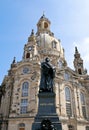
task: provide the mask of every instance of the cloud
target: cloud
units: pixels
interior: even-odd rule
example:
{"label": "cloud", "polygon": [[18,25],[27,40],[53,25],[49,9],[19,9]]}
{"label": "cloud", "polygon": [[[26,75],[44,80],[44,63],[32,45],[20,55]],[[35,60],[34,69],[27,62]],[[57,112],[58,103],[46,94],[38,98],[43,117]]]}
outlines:
{"label": "cloud", "polygon": [[77,46],[78,50],[81,55],[82,60],[83,58],[85,68],[88,70],[89,73],[89,37],[87,37],[79,41],[73,43],[73,46]]}

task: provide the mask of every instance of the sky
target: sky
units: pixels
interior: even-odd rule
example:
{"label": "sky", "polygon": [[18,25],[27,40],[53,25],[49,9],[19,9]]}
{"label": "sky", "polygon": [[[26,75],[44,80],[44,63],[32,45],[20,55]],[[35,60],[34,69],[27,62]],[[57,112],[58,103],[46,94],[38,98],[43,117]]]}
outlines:
{"label": "sky", "polygon": [[8,74],[8,71],[13,60],[14,55],[15,56],[17,62],[22,60],[23,52],[24,45],[27,43],[27,40],[33,28],[36,34],[37,29],[36,25],[38,21],[43,14],[43,12],[45,12],[45,16],[51,21],[51,30],[54,34],[56,38],[61,40],[62,47],[64,48],[65,52],[65,56],[67,63],[70,68],[74,69],[73,64],[74,56],[74,52],[75,46],[77,46],[82,58],[84,62],[84,66],[88,71],[88,75],[89,73],[89,23],[89,0],[37,0],[0,0],[0,84],[1,84],[4,78],[4,76]]}

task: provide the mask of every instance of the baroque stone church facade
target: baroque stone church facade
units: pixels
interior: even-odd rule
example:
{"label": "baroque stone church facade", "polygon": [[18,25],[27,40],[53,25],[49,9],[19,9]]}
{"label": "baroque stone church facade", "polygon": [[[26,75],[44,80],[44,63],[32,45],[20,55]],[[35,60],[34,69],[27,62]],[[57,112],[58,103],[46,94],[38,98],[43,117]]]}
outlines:
{"label": "baroque stone church facade", "polygon": [[[41,76],[41,64],[45,59],[47,56],[51,61],[51,62],[56,69],[56,72],[54,80],[54,85],[53,90],[55,94],[55,109],[59,119],[61,125],[61,129],[59,130],[89,130],[89,76],[86,69],[84,69],[83,61],[77,47],[75,47],[74,62],[73,61],[74,65],[75,70],[74,70],[67,66],[67,62],[65,59],[64,50],[61,44],[60,40],[56,39],[53,33],[51,32],[50,27],[51,22],[43,15],[39,20],[37,24],[37,31],[35,35],[34,30],[32,30],[31,34],[28,38],[27,44],[24,45],[24,48],[22,60],[18,62],[16,62],[15,57],[7,74],[4,78],[0,88],[0,130],[32,130],[32,126],[34,122],[36,116],[38,112],[39,96],[38,98],[39,91],[39,87]],[[46,104],[41,104],[44,109],[45,105]],[[50,102],[49,105],[51,105]],[[46,117],[49,118],[49,116]]]}

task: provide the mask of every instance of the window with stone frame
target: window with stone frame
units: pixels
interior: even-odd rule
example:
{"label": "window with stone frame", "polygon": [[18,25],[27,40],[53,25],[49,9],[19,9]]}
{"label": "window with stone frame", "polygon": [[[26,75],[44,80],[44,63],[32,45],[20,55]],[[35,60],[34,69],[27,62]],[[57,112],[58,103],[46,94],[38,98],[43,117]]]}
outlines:
{"label": "window with stone frame", "polygon": [[21,99],[21,104],[20,113],[22,114],[26,114],[27,113],[28,103],[28,99]]}
{"label": "window with stone frame", "polygon": [[68,130],[74,130],[74,126],[70,125],[68,125]]}
{"label": "window with stone frame", "polygon": [[82,72],[80,68],[79,67],[78,72],[81,76]]}
{"label": "window with stone frame", "polygon": [[29,51],[26,55],[26,58],[30,58],[30,54]]}
{"label": "window with stone frame", "polygon": [[61,60],[59,60],[58,63],[58,67],[61,69],[63,65],[63,64]]}
{"label": "window with stone frame", "polygon": [[52,41],[52,48],[57,48],[57,42],[56,41]]}
{"label": "window with stone frame", "polygon": [[22,86],[22,97],[24,97],[28,96],[29,83],[28,82],[24,82]]}
{"label": "window with stone frame", "polygon": [[86,105],[85,100],[85,96],[81,91],[80,95],[81,101],[82,113],[84,118],[88,118],[86,116]]}
{"label": "window with stone frame", "polygon": [[70,78],[70,76],[68,72],[65,72],[64,74],[64,78],[67,82]]}
{"label": "window with stone frame", "polygon": [[72,112],[71,101],[71,92],[69,88],[70,87],[66,87],[65,89],[65,93],[66,105],[66,112],[68,117],[71,117],[72,116]]}
{"label": "window with stone frame", "polygon": [[24,123],[20,123],[19,126],[19,130],[25,130],[25,124]]}

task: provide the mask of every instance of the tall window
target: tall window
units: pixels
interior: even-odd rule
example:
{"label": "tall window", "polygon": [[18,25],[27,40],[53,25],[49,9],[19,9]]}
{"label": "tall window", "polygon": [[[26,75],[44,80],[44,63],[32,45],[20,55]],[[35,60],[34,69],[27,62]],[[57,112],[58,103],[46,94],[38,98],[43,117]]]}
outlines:
{"label": "tall window", "polygon": [[52,44],[52,48],[56,48],[56,43],[57,45],[56,41],[53,41]]}
{"label": "tall window", "polygon": [[71,95],[70,90],[67,86],[65,89],[65,93],[66,103],[66,112],[69,117],[73,116],[72,115],[71,102]]}
{"label": "tall window", "polygon": [[30,53],[27,53],[26,56],[26,58],[30,58]]}
{"label": "tall window", "polygon": [[29,84],[28,82],[24,82],[22,86],[22,95],[23,97],[28,96],[28,92]]}
{"label": "tall window", "polygon": [[81,69],[78,69],[79,74],[83,74],[82,73]]}
{"label": "tall window", "polygon": [[19,130],[25,130],[25,124],[24,123],[20,123],[19,126]]}
{"label": "tall window", "polygon": [[21,106],[20,113],[23,114],[27,113],[28,101],[28,99],[21,99]]}
{"label": "tall window", "polygon": [[85,102],[85,98],[83,93],[80,94],[81,101],[82,113],[84,118],[86,118],[86,107]]}

